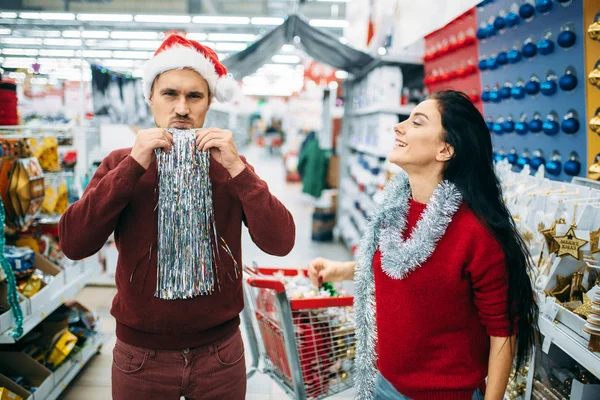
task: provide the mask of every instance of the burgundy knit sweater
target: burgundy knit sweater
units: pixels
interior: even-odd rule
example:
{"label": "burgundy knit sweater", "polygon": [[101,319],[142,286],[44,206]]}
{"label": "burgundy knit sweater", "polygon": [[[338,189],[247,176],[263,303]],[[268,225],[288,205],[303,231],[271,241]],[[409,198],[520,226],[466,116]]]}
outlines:
{"label": "burgundy knit sweater", "polygon": [[[221,290],[209,296],[199,296],[191,299],[163,300],[154,296],[157,279],[157,244],[158,230],[156,205],[157,167],[155,160],[146,170],[129,155],[132,149],[122,149],[111,153],[101,164],[81,199],[72,205],[59,221],[60,248],[68,258],[76,260],[90,256],[102,248],[113,231],[119,255],[116,276],[117,291],[111,311],[117,322],[116,336],[124,342],[136,346],[157,349],[180,349],[205,345],[232,334],[239,327],[239,313],[244,307],[241,275],[236,277],[232,258],[220,247],[218,271]],[[209,170],[213,188],[213,202],[217,232],[227,243],[238,265],[242,266],[241,238],[242,222],[246,224],[253,240],[264,252],[282,257],[292,250],[295,239],[295,226],[291,214],[269,191],[267,184],[258,177],[250,165],[234,178],[214,159]]]}
{"label": "burgundy knit sweater", "polygon": [[[492,235],[467,206],[463,205],[457,212],[430,258],[403,280],[392,279],[381,269],[381,254],[378,250],[373,261],[378,339],[378,366],[381,373],[400,393],[414,400],[470,400],[476,388],[485,388],[490,347],[490,336],[507,337],[510,331],[507,310],[507,275],[502,248]],[[426,206],[411,200],[406,229],[402,237],[409,237]]]}

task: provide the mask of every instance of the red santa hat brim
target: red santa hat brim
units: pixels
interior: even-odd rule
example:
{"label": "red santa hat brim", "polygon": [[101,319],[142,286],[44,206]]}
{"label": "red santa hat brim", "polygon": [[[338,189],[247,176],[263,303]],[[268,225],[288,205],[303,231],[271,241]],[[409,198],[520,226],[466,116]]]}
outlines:
{"label": "red santa hat brim", "polygon": [[[219,76],[217,69],[214,63],[209,57],[211,55],[216,56],[212,50],[206,55],[196,48],[187,46],[181,44],[182,41],[191,42],[184,38],[178,37],[169,37],[157,52],[154,57],[147,61],[144,67],[142,80],[143,84],[143,90],[146,101],[149,101],[153,85],[156,77],[162,73],[170,70],[188,68],[198,72],[207,82],[210,93],[214,95],[218,101],[223,102],[231,100],[235,93],[238,87],[234,79],[226,73]],[[169,40],[173,39],[178,39],[173,41],[173,45],[169,47]],[[219,65],[219,70],[227,70],[221,65]],[[195,43],[194,43],[195,47],[203,46]]]}

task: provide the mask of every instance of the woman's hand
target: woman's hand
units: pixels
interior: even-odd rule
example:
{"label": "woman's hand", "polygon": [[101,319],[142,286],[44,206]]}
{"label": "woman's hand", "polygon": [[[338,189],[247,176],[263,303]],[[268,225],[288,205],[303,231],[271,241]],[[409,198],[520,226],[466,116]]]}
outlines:
{"label": "woman's hand", "polygon": [[324,282],[340,282],[346,280],[353,280],[354,274],[355,262],[342,262],[325,259],[320,257],[315,259],[309,264],[308,273],[309,277],[314,285],[317,287],[321,287]]}

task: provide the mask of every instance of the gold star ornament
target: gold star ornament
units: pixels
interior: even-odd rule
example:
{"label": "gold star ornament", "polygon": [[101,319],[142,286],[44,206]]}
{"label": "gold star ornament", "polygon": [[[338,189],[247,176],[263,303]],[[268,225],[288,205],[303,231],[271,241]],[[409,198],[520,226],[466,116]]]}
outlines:
{"label": "gold star ornament", "polygon": [[577,238],[574,230],[575,226],[571,224],[571,226],[565,235],[553,237],[558,245],[558,250],[557,255],[560,257],[570,256],[581,261],[582,257],[582,252],[579,250],[589,242],[589,241]]}
{"label": "gold star ornament", "polygon": [[590,298],[584,292],[583,297],[583,305],[582,305],[574,310],[573,312],[587,319],[588,315],[592,312],[592,306],[593,304]]}
{"label": "gold star ornament", "polygon": [[600,253],[599,243],[600,233],[600,227],[598,230],[590,232],[590,252],[591,254]]}

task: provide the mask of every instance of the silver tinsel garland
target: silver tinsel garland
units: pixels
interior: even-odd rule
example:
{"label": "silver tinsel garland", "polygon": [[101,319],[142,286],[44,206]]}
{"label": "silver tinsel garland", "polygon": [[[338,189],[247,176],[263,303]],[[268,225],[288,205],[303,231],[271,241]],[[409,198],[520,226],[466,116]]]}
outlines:
{"label": "silver tinsel garland", "polygon": [[383,201],[370,219],[359,247],[355,275],[356,292],[354,299],[357,350],[356,348],[355,373],[356,400],[373,400],[377,375],[377,360],[376,349],[377,335],[375,293],[375,285],[372,264],[375,253],[379,247],[382,253],[382,268],[387,275],[395,279],[403,279],[412,271],[427,261],[445,232],[454,215],[462,203],[462,197],[455,185],[449,182],[442,182],[436,189],[419,221],[411,234],[411,239],[404,241],[401,236],[406,227],[411,191],[408,176],[404,173],[399,173],[385,188]]}
{"label": "silver tinsel garland", "polygon": [[209,174],[210,162],[210,153],[206,151],[199,151],[196,146],[195,130],[166,129],[173,135],[174,143],[169,153],[156,149],[159,185],[158,216],[158,276],[155,296],[164,299],[182,299],[212,294],[218,285],[218,278],[216,269],[218,253],[218,239],[214,217],[212,197],[212,187]]}

